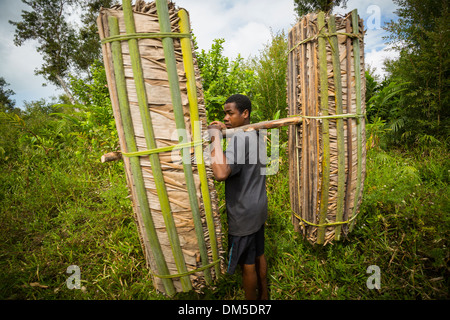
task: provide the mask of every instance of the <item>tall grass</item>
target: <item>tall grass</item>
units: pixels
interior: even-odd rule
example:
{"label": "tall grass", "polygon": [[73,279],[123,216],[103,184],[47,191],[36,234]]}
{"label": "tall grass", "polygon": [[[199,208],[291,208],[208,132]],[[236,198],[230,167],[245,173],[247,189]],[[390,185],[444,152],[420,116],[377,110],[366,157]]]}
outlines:
{"label": "tall grass", "polygon": [[[448,299],[449,275],[448,263],[449,213],[449,168],[448,153],[443,149],[410,150],[405,152],[371,149],[368,154],[366,183],[360,218],[348,239],[323,247],[312,246],[295,232],[290,221],[287,155],[281,151],[280,170],[276,175],[268,176],[269,216],[266,226],[266,252],[269,268],[270,299]],[[0,278],[0,299],[167,299],[154,290],[145,263],[132,211],[121,163],[100,164],[98,160],[74,161],[70,156],[50,158],[40,155],[31,163],[12,159],[2,163],[1,187]],[[214,288],[205,289],[204,293],[178,294],[175,299],[243,299],[240,272],[232,276],[223,275]],[[367,289],[366,282],[369,275],[365,272],[370,265],[378,265],[381,271],[381,289]],[[81,289],[68,289],[66,282],[69,275],[66,271],[70,265],[78,265],[81,271]],[[223,186],[218,186],[219,194],[223,204]]]}
{"label": "tall grass", "polygon": [[[368,155],[364,198],[361,208],[361,213],[355,229],[344,242],[337,242],[325,247],[312,246],[293,231],[290,221],[287,181],[287,167],[285,162],[279,175],[270,178],[268,185],[271,213],[268,221],[267,250],[272,298],[279,299],[431,299],[448,298],[449,270],[447,266],[449,258],[448,244],[449,222],[448,181],[450,167],[446,150],[429,150],[431,155],[424,161],[422,155],[418,155],[416,151],[402,152],[396,151],[386,152],[379,149],[370,149]],[[379,265],[381,273],[381,290],[369,289],[366,284],[368,277],[367,268],[372,265]]]}

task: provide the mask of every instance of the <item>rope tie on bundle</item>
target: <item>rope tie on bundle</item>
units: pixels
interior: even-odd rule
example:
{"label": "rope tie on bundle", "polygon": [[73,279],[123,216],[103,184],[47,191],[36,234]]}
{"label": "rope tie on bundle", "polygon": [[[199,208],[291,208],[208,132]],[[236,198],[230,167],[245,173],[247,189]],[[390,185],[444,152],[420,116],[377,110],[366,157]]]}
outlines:
{"label": "rope tie on bundle", "polygon": [[170,146],[163,147],[152,149],[128,153],[122,152],[122,155],[126,157],[133,157],[144,156],[159,153],[167,152],[180,149],[192,147],[200,145],[202,145],[204,141],[202,140],[196,140],[198,141],[193,141],[185,143],[178,144]]}
{"label": "rope tie on bundle", "polygon": [[166,32],[163,32],[159,33],[134,33],[119,35],[112,36],[102,39],[101,42],[102,44],[109,43],[116,41],[124,41],[132,39],[144,39],[167,38],[190,38],[192,37],[190,33],[180,33]]}
{"label": "rope tie on bundle", "polygon": [[344,35],[349,37],[352,38],[356,38],[362,41],[363,40],[360,34],[341,32],[332,32],[330,33],[319,33],[303,40],[298,43],[291,48],[288,53],[290,53],[296,49],[299,46],[308,42],[315,41],[319,39],[320,37],[327,38],[329,41],[329,37],[334,36]]}
{"label": "rope tie on bundle", "polygon": [[[308,221],[299,216],[296,212],[292,211],[293,215],[299,220],[300,220],[299,225],[301,226],[305,226],[305,224],[316,227],[322,227],[335,226],[339,225],[348,224],[355,220],[356,218],[359,214],[359,212],[357,213],[348,220],[344,221],[334,222],[329,222],[321,224],[316,224]],[[328,219],[325,220],[328,221]]]}

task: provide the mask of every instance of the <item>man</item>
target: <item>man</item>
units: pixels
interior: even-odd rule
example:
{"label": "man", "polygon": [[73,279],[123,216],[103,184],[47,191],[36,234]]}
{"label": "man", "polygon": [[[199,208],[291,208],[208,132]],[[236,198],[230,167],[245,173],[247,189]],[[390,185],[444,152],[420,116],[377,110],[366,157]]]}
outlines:
{"label": "man", "polygon": [[221,130],[239,127],[250,123],[251,101],[247,96],[237,94],[228,98],[224,106],[225,115],[224,122],[214,121],[208,127],[211,137],[211,165],[216,180],[225,182],[225,196],[228,220],[229,238],[228,244],[229,250],[228,274],[233,274],[238,264],[241,266],[245,298],[249,300],[268,299],[268,292],[266,276],[267,272],[267,264],[264,252],[264,224],[267,218],[267,197],[265,185],[265,176],[262,169],[265,162],[266,151],[264,141],[256,130],[247,132],[237,131],[230,140],[225,153],[222,151],[221,138]]}

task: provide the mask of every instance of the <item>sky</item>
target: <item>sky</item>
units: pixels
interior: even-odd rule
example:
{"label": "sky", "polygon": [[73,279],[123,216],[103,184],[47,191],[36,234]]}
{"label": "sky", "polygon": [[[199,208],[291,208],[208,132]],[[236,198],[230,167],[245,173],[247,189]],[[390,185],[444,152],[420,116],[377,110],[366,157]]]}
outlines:
{"label": "sky", "polygon": [[[234,60],[239,53],[245,59],[257,55],[271,39],[271,34],[283,31],[287,34],[296,22],[293,0],[173,0],[178,7],[184,8],[190,13],[191,26],[196,37],[200,49],[209,50],[214,39],[221,38],[225,39],[223,54]],[[64,92],[50,84],[44,87],[45,79],[41,76],[36,76],[33,71],[44,62],[35,49],[37,42],[29,41],[20,47],[16,47],[13,42],[14,36],[14,28],[7,20],[20,21],[22,11],[30,8],[19,0],[0,0],[0,75],[10,84],[6,89],[11,89],[16,93],[11,98],[16,101],[16,107],[23,107],[23,101],[34,101],[42,98],[49,99]],[[382,37],[387,34],[382,28],[384,23],[398,19],[394,13],[397,7],[392,0],[348,0],[346,8],[336,8],[334,12],[338,14],[344,14],[355,9],[364,20],[366,30],[365,39],[365,62],[376,69],[376,74],[384,77],[383,62],[385,58],[396,58],[397,52],[389,50]]]}

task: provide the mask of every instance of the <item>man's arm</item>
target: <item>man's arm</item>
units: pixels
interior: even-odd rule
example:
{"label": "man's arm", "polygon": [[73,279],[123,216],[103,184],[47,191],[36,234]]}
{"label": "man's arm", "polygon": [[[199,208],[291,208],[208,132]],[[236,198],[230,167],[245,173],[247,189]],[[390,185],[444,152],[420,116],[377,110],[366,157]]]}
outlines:
{"label": "man's arm", "polygon": [[223,152],[221,142],[221,130],[226,128],[224,124],[214,120],[208,128],[211,139],[211,148],[212,146],[211,155],[211,165],[215,179],[218,181],[222,181],[226,180],[231,173],[231,169],[227,162],[225,154]]}

